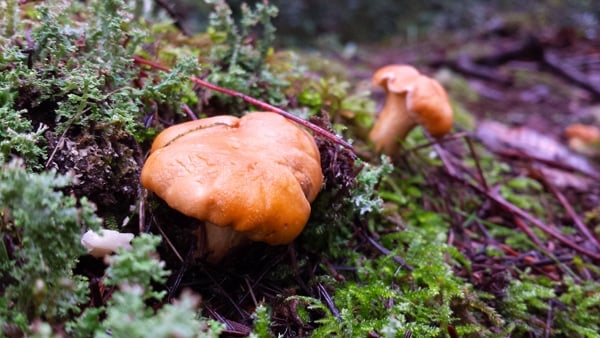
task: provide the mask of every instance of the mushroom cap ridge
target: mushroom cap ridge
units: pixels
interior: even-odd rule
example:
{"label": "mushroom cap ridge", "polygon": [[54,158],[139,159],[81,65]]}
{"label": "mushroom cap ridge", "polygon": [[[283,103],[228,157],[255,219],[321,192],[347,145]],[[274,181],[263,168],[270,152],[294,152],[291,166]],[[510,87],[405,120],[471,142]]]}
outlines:
{"label": "mushroom cap ridge", "polygon": [[384,88],[386,92],[401,93],[408,91],[412,88],[412,84],[417,78],[421,76],[417,69],[409,65],[389,65],[381,68],[376,71],[372,78],[373,84]]}
{"label": "mushroom cap ridge", "polygon": [[236,231],[244,233],[251,240],[264,242],[273,245],[290,243],[301,232],[310,214],[310,204],[316,197],[323,183],[319,152],[312,136],[292,122],[274,113],[259,112],[249,114],[239,119],[231,116],[220,116],[187,122],[167,129],[160,134],[153,144],[151,153],[142,171],[141,178],[143,186],[154,192],[173,208],[189,216],[223,227],[230,226]]}

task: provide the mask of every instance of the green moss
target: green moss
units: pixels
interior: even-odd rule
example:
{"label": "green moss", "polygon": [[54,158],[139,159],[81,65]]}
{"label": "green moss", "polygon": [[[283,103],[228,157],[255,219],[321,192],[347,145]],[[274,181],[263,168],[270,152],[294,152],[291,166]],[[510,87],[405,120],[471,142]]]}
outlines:
{"label": "green moss", "polygon": [[14,161],[8,164],[3,164],[0,174],[0,228],[3,234],[11,237],[16,249],[9,250],[2,241],[1,280],[3,292],[1,298],[5,306],[0,311],[0,317],[19,326],[22,330],[26,330],[28,321],[37,318],[54,322],[63,321],[78,313],[78,308],[87,295],[87,286],[82,277],[71,274],[78,256],[85,252],[80,244],[80,232],[87,227],[97,227],[100,221],[94,214],[94,207],[84,199],[78,201],[71,196],[67,196],[58,190],[70,183],[70,178],[50,172],[39,174],[28,173],[19,161]]}

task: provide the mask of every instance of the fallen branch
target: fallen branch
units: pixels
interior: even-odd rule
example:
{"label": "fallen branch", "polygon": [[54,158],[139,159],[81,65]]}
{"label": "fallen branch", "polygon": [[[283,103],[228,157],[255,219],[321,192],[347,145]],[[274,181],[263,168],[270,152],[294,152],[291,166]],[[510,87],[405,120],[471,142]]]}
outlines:
{"label": "fallen branch", "polygon": [[[196,84],[205,88],[238,98],[259,108],[267,110],[281,115],[317,133],[331,141],[348,149],[354,158],[357,157],[351,144],[330,132],[312,123],[290,113],[282,109],[256,99],[242,93],[218,86],[203,80],[195,76],[191,76],[190,80]],[[171,71],[169,68],[158,63],[145,59],[140,56],[133,56],[133,61],[138,64],[150,66],[152,68],[167,72]]]}

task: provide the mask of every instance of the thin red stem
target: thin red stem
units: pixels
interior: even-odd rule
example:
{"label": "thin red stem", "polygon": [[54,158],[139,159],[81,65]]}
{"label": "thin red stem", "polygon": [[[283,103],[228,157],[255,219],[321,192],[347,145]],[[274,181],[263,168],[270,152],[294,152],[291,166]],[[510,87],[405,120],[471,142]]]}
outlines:
{"label": "thin red stem", "polygon": [[[239,92],[218,86],[203,80],[195,76],[190,76],[191,81],[198,85],[209,89],[215,91],[239,98],[259,108],[267,110],[281,115],[319,134],[333,142],[338,144],[350,150],[354,156],[354,150],[351,144],[330,132],[320,127],[282,109],[261,101]],[[143,64],[162,71],[169,72],[169,68],[156,62],[145,59],[140,56],[133,55],[133,61],[138,64]]]}

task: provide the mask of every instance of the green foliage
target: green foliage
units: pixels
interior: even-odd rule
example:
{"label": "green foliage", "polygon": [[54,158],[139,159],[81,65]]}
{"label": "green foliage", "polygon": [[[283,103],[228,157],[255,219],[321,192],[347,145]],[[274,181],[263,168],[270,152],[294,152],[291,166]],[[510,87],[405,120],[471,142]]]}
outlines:
{"label": "green foliage", "polygon": [[337,77],[331,76],[327,78],[309,79],[304,86],[304,90],[297,97],[298,103],[308,107],[313,115],[318,113],[322,110],[341,114],[348,118],[355,119],[358,125],[364,127],[368,127],[372,124],[371,115],[375,108],[374,102],[368,98],[369,91],[364,91],[356,93],[351,92],[351,84]]}
{"label": "green foliage", "polygon": [[167,107],[170,111],[181,112],[181,104],[184,103],[192,106],[198,103],[198,99],[196,94],[192,88],[192,83],[188,78],[198,72],[198,66],[194,57],[190,56],[184,56],[177,59],[176,63],[172,68],[170,72],[163,75],[157,83],[153,83],[150,81],[146,82],[143,89],[144,93],[143,100],[150,100],[154,102],[160,102],[162,106]]}
{"label": "green foliage", "polygon": [[[557,299],[561,302],[555,305],[557,307],[556,316],[558,332],[566,336],[572,336],[579,335],[583,337],[596,337],[600,329],[600,324],[597,317],[600,316],[600,283],[589,281],[585,281],[582,283],[577,283],[571,278],[565,278],[566,291]],[[561,308],[566,308],[568,311],[562,311]]]}
{"label": "green foliage", "polygon": [[[206,79],[210,82],[229,89],[244,93],[256,98],[260,98],[274,105],[282,105],[287,102],[282,89],[288,84],[287,78],[295,74],[292,66],[289,74],[281,73],[276,74],[271,71],[271,67],[267,60],[273,53],[272,47],[275,36],[275,28],[270,20],[278,14],[277,8],[265,2],[256,4],[254,10],[242,4],[242,17],[237,24],[233,18],[231,7],[223,0],[207,1],[214,6],[207,31],[213,43],[207,56],[211,63],[202,65],[211,70]],[[231,104],[238,101],[232,97],[216,94],[224,104]],[[245,106],[237,107],[228,113],[239,113]],[[258,33],[258,39],[254,35]]]}
{"label": "green foliage", "polygon": [[162,77],[143,82],[141,88],[132,86],[138,79],[139,69],[133,65],[131,57],[143,44],[152,42],[133,20],[128,7],[118,0],[94,1],[84,8],[80,3],[56,1],[35,6],[31,11],[32,20],[31,37],[34,48],[30,55],[11,47],[3,51],[0,62],[0,117],[7,127],[0,130],[0,157],[6,159],[11,155],[22,156],[28,165],[34,168],[41,168],[40,161],[46,157],[42,133],[52,132],[55,138],[63,137],[68,132],[82,131],[93,134],[100,130],[104,138],[120,139],[129,134],[141,142],[154,134],[146,131],[141,122],[146,106],[154,110],[158,103],[170,111],[181,112],[181,103],[194,104],[198,101],[188,77],[197,72],[197,64],[191,57],[181,58],[170,73]]}
{"label": "green foliage", "polygon": [[[105,284],[118,287],[104,308],[95,308],[87,309],[76,321],[69,323],[68,330],[78,337],[147,337],[150,331],[153,337],[218,337],[223,328],[221,323],[198,316],[197,309],[199,302],[199,296],[186,291],[182,293],[179,299],[156,310],[149,306],[149,302],[163,300],[165,292],[154,292],[151,283],[164,283],[169,272],[164,269],[164,262],[160,261],[156,255],[155,248],[160,241],[160,237],[147,234],[142,234],[132,240],[132,250],[121,250],[115,255],[108,258],[109,266],[106,272]],[[104,309],[106,318],[102,320],[97,316]]]}
{"label": "green foliage", "polygon": [[270,328],[271,319],[271,315],[268,307],[262,303],[257,306],[253,315],[254,325],[254,329],[250,336],[252,338],[268,338],[273,337]]}
{"label": "green foliage", "polygon": [[[164,269],[164,262],[158,260],[155,256],[155,248],[160,241],[160,237],[157,237],[146,234],[142,234],[132,240],[132,245],[135,248],[131,250],[123,250],[117,255],[109,257],[108,261],[110,265],[106,272],[107,280],[104,282],[108,285],[136,284],[144,288],[149,288],[152,281],[161,283],[165,281],[165,277],[170,273]],[[161,298],[161,295],[155,295],[155,298]]]}
{"label": "green foliage", "polygon": [[18,0],[5,0],[0,3],[0,48],[7,42],[7,38],[11,37],[15,34],[16,26],[18,21],[19,11]]}
{"label": "green foliage", "polygon": [[345,257],[352,254],[346,250],[347,242],[352,236],[352,225],[355,218],[364,216],[369,213],[378,213],[384,204],[377,192],[377,186],[382,176],[389,172],[392,167],[386,158],[382,156],[382,163],[377,165],[359,161],[355,162],[355,168],[358,172],[356,178],[346,195],[340,191],[342,187],[332,187],[322,192],[313,204],[313,214],[307,228],[301,235],[301,240],[308,248],[336,258]]}
{"label": "green foliage", "polygon": [[86,24],[73,20],[71,12],[84,11],[75,4],[62,8],[58,5],[51,7],[41,6],[37,8],[41,24],[35,28],[32,34],[36,42],[35,60],[42,63],[36,77],[18,85],[40,93],[32,104],[32,108],[49,100],[56,103],[58,107],[54,110],[57,134],[73,126],[104,128],[107,134],[118,134],[121,129],[132,135],[141,127],[136,119],[139,115],[140,98],[144,93],[128,87],[137,72],[132,66],[131,55],[141,42],[142,34],[138,31],[128,28],[131,23],[125,12],[127,9],[120,0],[93,2]]}
{"label": "green foliage", "polygon": [[[45,150],[43,146],[43,134],[46,129],[42,124],[35,130],[30,119],[24,118],[25,110],[15,110],[14,107],[15,98],[17,94],[11,88],[0,85],[0,121],[2,121],[3,127],[0,131],[0,163],[8,161],[11,155],[18,155],[28,160],[26,163],[32,167],[38,167],[37,163],[45,156]],[[0,83],[8,83],[10,74],[9,72],[0,72]]]}
{"label": "green foliage", "polygon": [[500,188],[500,193],[504,198],[520,208],[534,212],[536,214],[542,214],[544,210],[539,200],[532,196],[539,196],[542,189],[541,183],[533,179],[525,177],[516,177],[509,180],[503,185]]}
{"label": "green foliage", "polygon": [[549,308],[548,301],[556,296],[554,290],[550,287],[539,284],[532,281],[511,280],[510,284],[506,291],[506,296],[503,308],[505,314],[513,320],[511,324],[515,333],[533,332],[542,333],[542,329],[540,323],[535,321],[535,314],[546,313]]}
{"label": "green foliage", "polygon": [[387,157],[383,156],[381,158],[381,165],[375,166],[357,161],[356,166],[363,166],[363,167],[356,177],[356,185],[347,201],[359,215],[364,215],[368,213],[379,211],[382,206],[382,202],[377,193],[377,185],[383,176],[390,173],[392,171],[392,167]]}
{"label": "green foliage", "polygon": [[[339,228],[330,226],[321,235],[327,238],[335,237],[328,250],[320,253],[344,260],[345,264],[356,268],[350,281],[338,282],[323,278],[323,282],[335,290],[333,301],[340,315],[334,315],[330,309],[317,299],[295,296],[288,299],[301,301],[307,311],[321,314],[321,318],[316,321],[320,326],[315,329],[313,336],[339,336],[344,337],[365,336],[373,332],[390,337],[401,336],[408,332],[420,337],[443,337],[451,324],[461,334],[490,331],[480,323],[463,323],[457,315],[457,309],[472,316],[488,318],[496,323],[501,323],[498,313],[489,307],[472,291],[472,287],[463,280],[455,276],[454,267],[469,268],[467,259],[454,247],[447,244],[448,220],[440,214],[424,209],[419,200],[425,197],[426,188],[423,179],[416,176],[411,179],[399,180],[390,163],[383,156],[381,167],[364,166],[358,175],[350,197],[346,201],[349,218],[336,218]],[[346,243],[340,242],[340,238],[350,239],[346,232],[357,215],[368,220],[368,230],[379,235],[378,241],[382,247],[389,249],[389,253],[377,257],[369,256],[342,248]],[[403,228],[388,223],[385,217],[392,201],[405,218],[402,222]],[[389,203],[383,208],[381,197]],[[329,236],[328,231],[334,232],[336,236]]]}
{"label": "green foliage", "polygon": [[15,251],[10,252],[10,260],[8,249],[2,244],[1,280],[4,284],[5,291],[2,296],[2,302],[8,306],[0,308],[0,317],[13,322],[25,329],[26,320],[41,318],[51,321],[61,321],[78,312],[78,305],[84,302],[87,285],[81,277],[74,277],[71,272],[78,256],[84,253],[80,240],[81,228],[98,226],[100,221],[94,214],[94,207],[84,199],[78,201],[71,196],[66,196],[58,190],[70,183],[69,177],[57,175],[52,171],[39,174],[28,173],[19,161],[14,161],[8,164],[4,164],[0,173],[0,228],[3,234],[9,234],[15,242]]}

